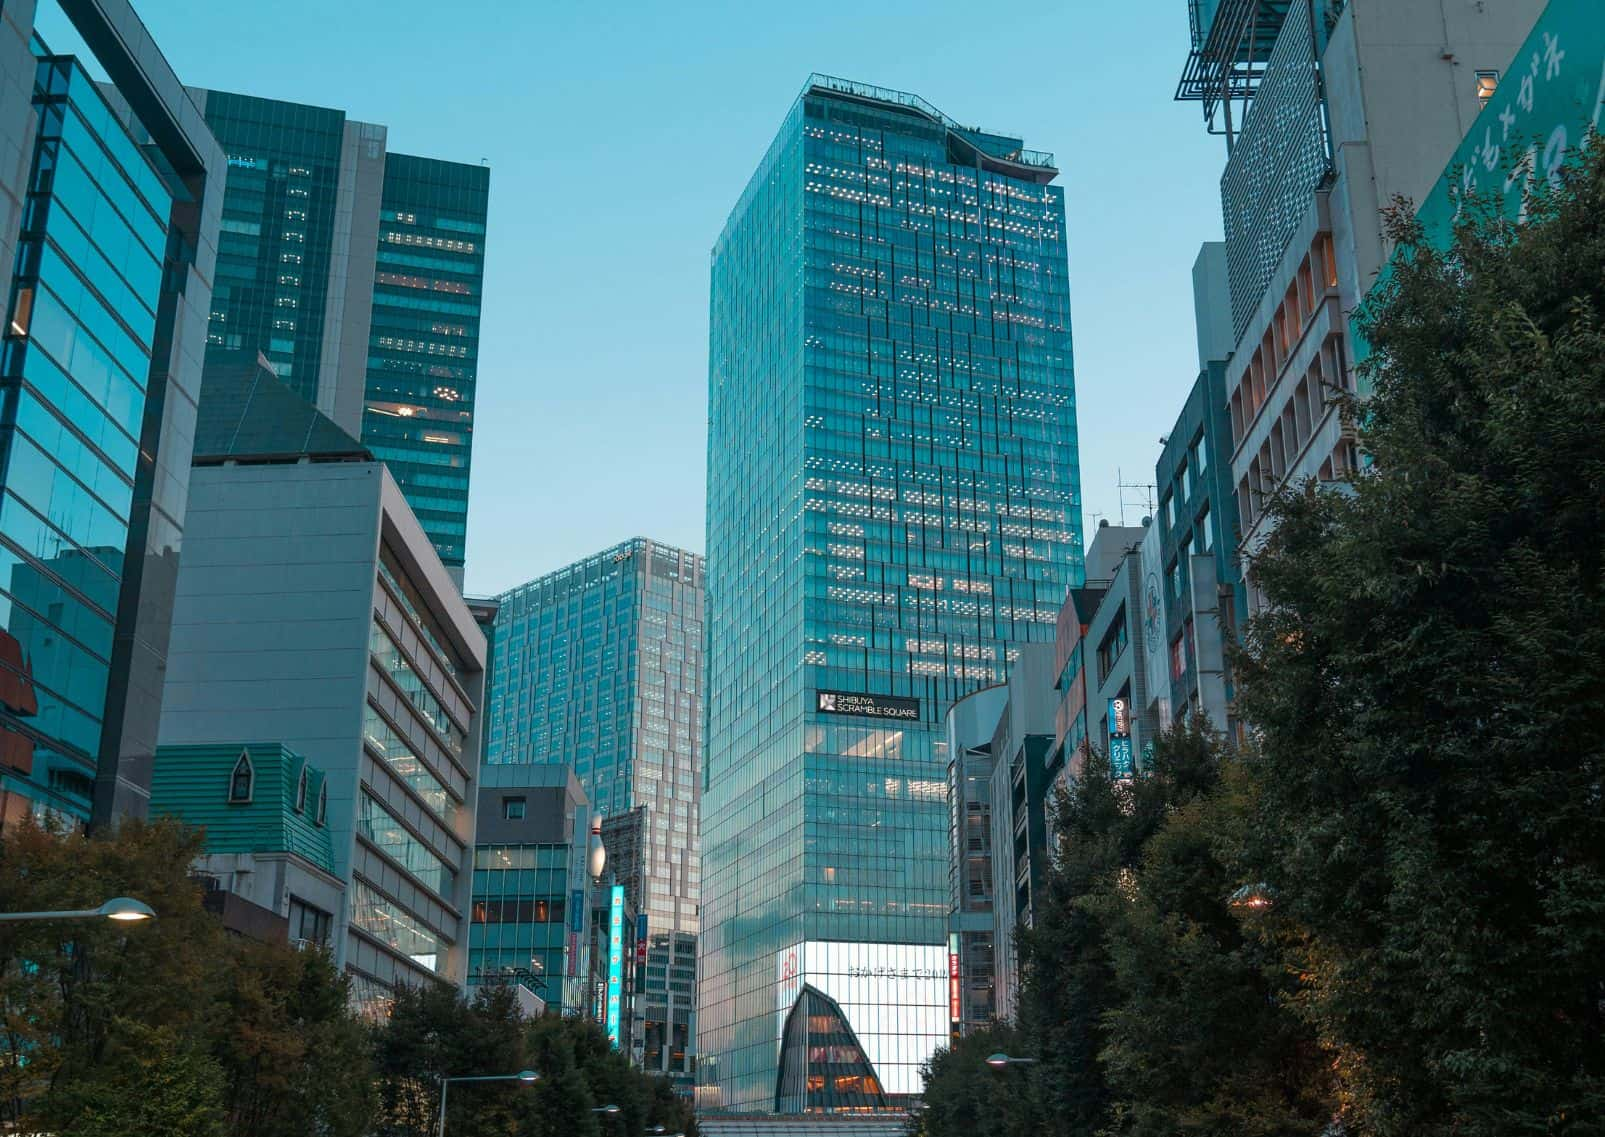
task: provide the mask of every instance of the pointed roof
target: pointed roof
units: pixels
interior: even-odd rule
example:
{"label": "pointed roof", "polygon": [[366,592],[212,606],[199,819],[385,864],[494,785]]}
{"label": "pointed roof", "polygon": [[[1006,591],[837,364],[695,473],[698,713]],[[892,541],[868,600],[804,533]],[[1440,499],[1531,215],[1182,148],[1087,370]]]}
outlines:
{"label": "pointed roof", "polygon": [[229,460],[292,460],[303,458],[330,460],[374,460],[369,450],[279,379],[268,361],[257,352],[234,352],[209,355],[205,365],[194,439],[194,462],[208,464]]}

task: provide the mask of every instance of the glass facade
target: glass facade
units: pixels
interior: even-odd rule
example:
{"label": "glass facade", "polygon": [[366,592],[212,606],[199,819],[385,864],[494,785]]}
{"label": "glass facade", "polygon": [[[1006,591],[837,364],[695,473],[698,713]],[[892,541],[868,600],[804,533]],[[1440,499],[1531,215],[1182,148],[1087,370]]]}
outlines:
{"label": "glass facade", "polygon": [[[570,844],[480,845],[476,847],[469,952],[470,981],[486,981],[489,977],[506,976],[525,983],[546,1001],[549,1012],[577,1011],[581,996],[579,944],[583,927],[584,891],[577,906],[570,894],[575,851]],[[585,882],[579,879],[575,885],[583,890]]]}
{"label": "glass facade", "polygon": [[700,904],[699,771],[702,731],[703,557],[637,537],[498,597],[486,751],[489,764],[560,763],[572,768],[597,815],[611,819],[604,828],[611,874],[630,888],[630,905],[646,914],[649,941],[662,944],[664,960],[653,974],[663,981],[634,999],[631,1037],[644,1043],[641,1058],[654,1071],[691,1078],[695,996],[681,976],[670,982],[668,972],[694,956]]}
{"label": "glass facade", "polygon": [[340,111],[223,92],[206,92],[206,122],[227,152],[228,167],[208,336],[208,351],[255,350],[267,356],[279,378],[311,403],[319,404],[320,386],[324,381],[324,336],[329,297],[346,116]]}
{"label": "glass facade", "polygon": [[696,773],[701,733],[702,557],[643,539],[634,539],[501,595],[495,627],[496,659],[490,682],[488,764],[559,763],[572,767],[596,814],[606,817],[644,806],[643,902],[651,931],[697,932],[698,878],[698,791]]}
{"label": "glass facade", "polygon": [[351,120],[341,111],[218,91],[199,92],[207,122],[228,154],[228,172],[208,341],[210,352],[260,350],[285,382],[365,443],[389,468],[443,562],[460,580],[464,554],[489,182],[489,168],[385,152],[386,128]]}
{"label": "glass facade", "polygon": [[5,397],[0,426],[0,750],[0,782],[42,807],[87,819],[105,722],[115,626],[122,592],[147,387],[158,333],[158,315],[174,190],[107,105],[93,82],[73,58],[43,55],[37,61],[33,101],[38,123],[0,359]]}
{"label": "glass facade", "polygon": [[362,439],[388,466],[444,564],[460,572],[464,557],[489,181],[489,168],[390,153],[386,158],[369,347]]}
{"label": "glass facade", "polygon": [[1050,156],[1025,150],[1020,140],[964,129],[916,96],[814,76],[791,111],[713,250],[710,335],[708,752],[704,773],[705,896],[699,1004],[699,1104],[708,1110],[850,1109],[852,1099],[779,1094],[777,1078],[787,1008],[776,1008],[776,959],[799,943],[851,944],[875,968],[878,946],[940,957],[929,1008],[858,990],[840,1007],[875,1006],[873,1025],[850,1022],[872,1063],[881,1055],[896,1068],[871,1071],[888,1107],[904,1105],[917,1083],[903,1076],[947,1036],[947,767],[941,723],[953,699],[1004,679],[1020,642],[1051,640],[1065,590],[1083,579],[1063,194]]}

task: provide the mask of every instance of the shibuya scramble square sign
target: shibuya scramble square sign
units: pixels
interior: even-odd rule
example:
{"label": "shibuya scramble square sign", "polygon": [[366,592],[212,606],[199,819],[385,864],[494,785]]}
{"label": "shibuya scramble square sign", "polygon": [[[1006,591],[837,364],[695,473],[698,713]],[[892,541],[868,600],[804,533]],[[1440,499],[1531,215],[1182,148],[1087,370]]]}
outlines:
{"label": "shibuya scramble square sign", "polygon": [[819,713],[858,716],[909,721],[919,721],[919,702],[916,698],[831,691],[818,691],[816,709]]}

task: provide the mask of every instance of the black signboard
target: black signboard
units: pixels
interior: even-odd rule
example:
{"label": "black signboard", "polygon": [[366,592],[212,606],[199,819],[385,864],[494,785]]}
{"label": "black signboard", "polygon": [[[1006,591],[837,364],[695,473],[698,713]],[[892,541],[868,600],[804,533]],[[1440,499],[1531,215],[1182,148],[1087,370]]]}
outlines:
{"label": "black signboard", "polygon": [[816,709],[819,713],[857,716],[905,721],[920,721],[919,700],[914,698],[821,690],[817,694]]}

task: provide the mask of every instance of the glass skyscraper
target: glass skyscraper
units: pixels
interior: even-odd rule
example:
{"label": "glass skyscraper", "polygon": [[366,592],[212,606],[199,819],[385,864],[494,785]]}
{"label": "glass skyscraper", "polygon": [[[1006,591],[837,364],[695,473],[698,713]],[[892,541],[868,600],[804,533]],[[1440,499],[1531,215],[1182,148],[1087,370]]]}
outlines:
{"label": "glass skyscraper", "polygon": [[115,82],[100,86],[74,56],[54,54],[30,28],[31,4],[0,22],[0,151],[12,159],[0,173],[0,263],[6,264],[0,410],[0,823],[29,810],[103,822],[147,810],[200,374],[200,319],[208,299],[222,157],[131,9],[117,0],[72,5],[70,20]]}
{"label": "glass skyscraper", "polygon": [[386,152],[387,128],[348,119],[342,111],[225,92],[198,90],[191,92],[228,155],[228,172],[208,344],[213,355],[244,349],[264,353],[281,379],[384,460],[449,571],[462,583],[489,182],[489,167]]}
{"label": "glass skyscraper", "polygon": [[1022,140],[962,127],[916,96],[813,75],[732,213],[712,253],[708,501],[708,751],[703,773],[705,894],[699,984],[699,1107],[737,1112],[831,1112],[902,1108],[920,1090],[918,1064],[949,1037],[946,761],[942,718],[954,698],[1004,679],[1019,642],[1051,641],[1066,588],[1082,583],[1078,472],[1063,196],[1051,156],[1023,149]]}
{"label": "glass skyscraper", "polygon": [[[489,764],[560,763],[573,769],[596,815],[611,819],[639,809],[641,837],[630,857],[611,849],[608,862],[633,891],[629,901],[647,915],[648,944],[660,945],[665,959],[698,932],[700,891],[699,837],[703,661],[703,556],[637,537],[500,595],[493,630],[486,759]],[[690,1038],[694,993],[666,982],[637,997],[636,1010],[646,1021],[632,1036],[644,1040]],[[691,1063],[684,1047],[658,1046],[660,1072],[690,1077]]]}
{"label": "glass skyscraper", "polygon": [[460,576],[464,558],[489,179],[489,168],[391,153],[385,161],[361,438],[388,466],[444,563]]}

